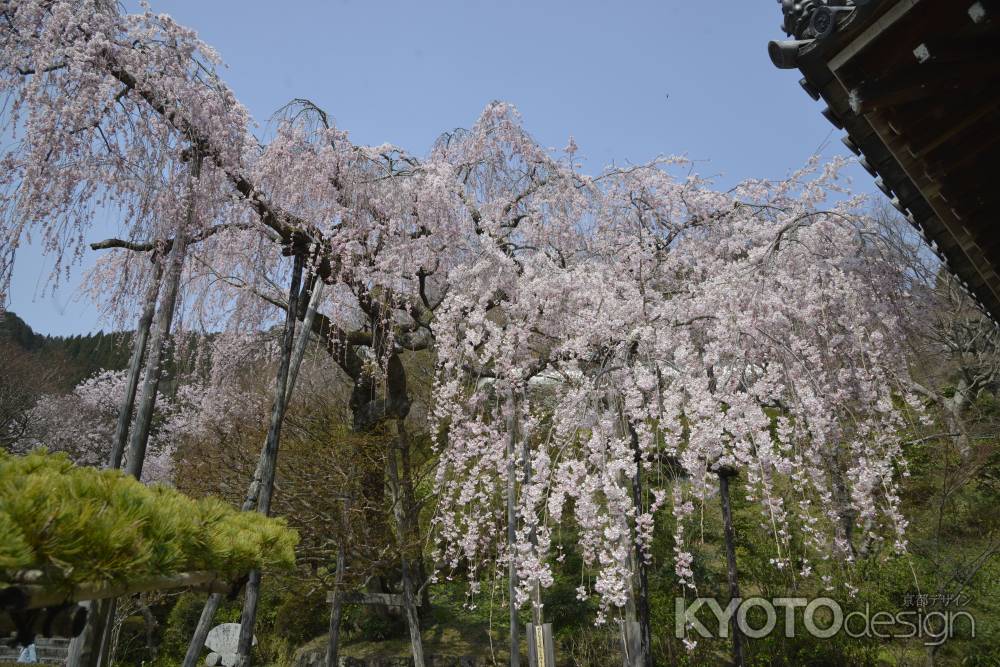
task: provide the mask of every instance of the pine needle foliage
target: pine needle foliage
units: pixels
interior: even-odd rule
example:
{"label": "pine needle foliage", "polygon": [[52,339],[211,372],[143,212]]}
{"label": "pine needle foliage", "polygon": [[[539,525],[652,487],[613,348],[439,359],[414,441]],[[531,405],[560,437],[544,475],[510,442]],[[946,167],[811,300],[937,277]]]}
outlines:
{"label": "pine needle foliage", "polygon": [[299,536],[280,519],[269,518],[255,512],[241,512],[217,498],[193,499],[168,486],[146,486],[118,470],[102,470],[74,465],[64,454],[39,451],[20,457],[0,451],[0,583],[13,583],[31,569],[42,572],[41,584],[59,586],[120,581],[206,570],[233,579],[255,568],[291,568],[294,564],[294,550]]}

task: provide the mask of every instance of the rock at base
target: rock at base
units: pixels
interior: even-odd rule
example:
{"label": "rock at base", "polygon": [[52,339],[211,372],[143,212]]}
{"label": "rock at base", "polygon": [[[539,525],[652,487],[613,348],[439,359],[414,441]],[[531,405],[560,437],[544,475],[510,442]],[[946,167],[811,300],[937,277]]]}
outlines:
{"label": "rock at base", "polygon": [[[210,651],[216,652],[223,656],[229,653],[236,653],[238,646],[240,630],[240,623],[224,623],[216,626],[210,630],[206,638],[205,645]],[[252,644],[257,645],[256,637],[253,637]]]}

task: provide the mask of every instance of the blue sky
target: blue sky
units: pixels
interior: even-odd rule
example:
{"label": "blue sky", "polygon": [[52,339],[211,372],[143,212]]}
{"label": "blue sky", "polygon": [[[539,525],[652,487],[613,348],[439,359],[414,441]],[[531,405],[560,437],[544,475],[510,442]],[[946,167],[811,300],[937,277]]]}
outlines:
{"label": "blue sky", "polygon": [[[442,131],[471,125],[488,101],[499,98],[517,106],[529,131],[545,146],[562,147],[572,134],[590,171],[610,163],[642,162],[663,154],[683,154],[697,161],[697,171],[726,187],[746,177],[782,178],[820,148],[828,156],[848,154],[832,127],[819,113],[822,107],[797,86],[798,72],[775,70],[766,53],[767,40],[779,37],[780,7],[774,0],[732,0],[712,3],[695,0],[604,1],[571,0],[500,1],[458,0],[310,0],[152,0],[153,8],[195,29],[227,62],[226,79],[257,120],[262,122],[291,98],[308,97],[327,110],[357,143],[395,143],[419,154],[425,152]],[[89,303],[76,300],[73,278],[52,297],[43,292],[48,264],[36,249],[24,247],[16,262],[10,307],[40,333],[79,334],[100,327],[99,317]],[[857,191],[872,192],[871,179],[857,166],[848,170]],[[93,231],[92,239],[103,238],[118,229],[110,213]]]}

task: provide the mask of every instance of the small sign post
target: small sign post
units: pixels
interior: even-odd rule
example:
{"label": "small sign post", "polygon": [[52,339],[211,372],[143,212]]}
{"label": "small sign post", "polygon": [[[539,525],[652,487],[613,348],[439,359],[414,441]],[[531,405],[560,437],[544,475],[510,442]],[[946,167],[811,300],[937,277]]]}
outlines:
{"label": "small sign post", "polygon": [[540,625],[529,623],[527,627],[527,639],[529,667],[555,667],[555,658],[554,643],[551,624],[547,623]]}
{"label": "small sign post", "polygon": [[643,667],[642,643],[641,634],[641,624],[637,621],[624,621],[622,624],[622,631],[623,661],[624,667]]}

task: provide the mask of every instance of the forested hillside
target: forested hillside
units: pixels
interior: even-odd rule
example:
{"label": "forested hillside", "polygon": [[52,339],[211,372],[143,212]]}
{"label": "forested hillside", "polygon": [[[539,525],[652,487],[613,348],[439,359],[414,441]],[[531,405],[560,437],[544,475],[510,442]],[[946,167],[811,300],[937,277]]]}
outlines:
{"label": "forested hillside", "polygon": [[0,312],[0,346],[4,347],[6,357],[21,356],[41,374],[45,375],[56,369],[57,388],[67,392],[80,381],[102,370],[120,370],[127,365],[132,343],[132,332],[100,332],[85,335],[55,336],[38,334],[13,311]]}

